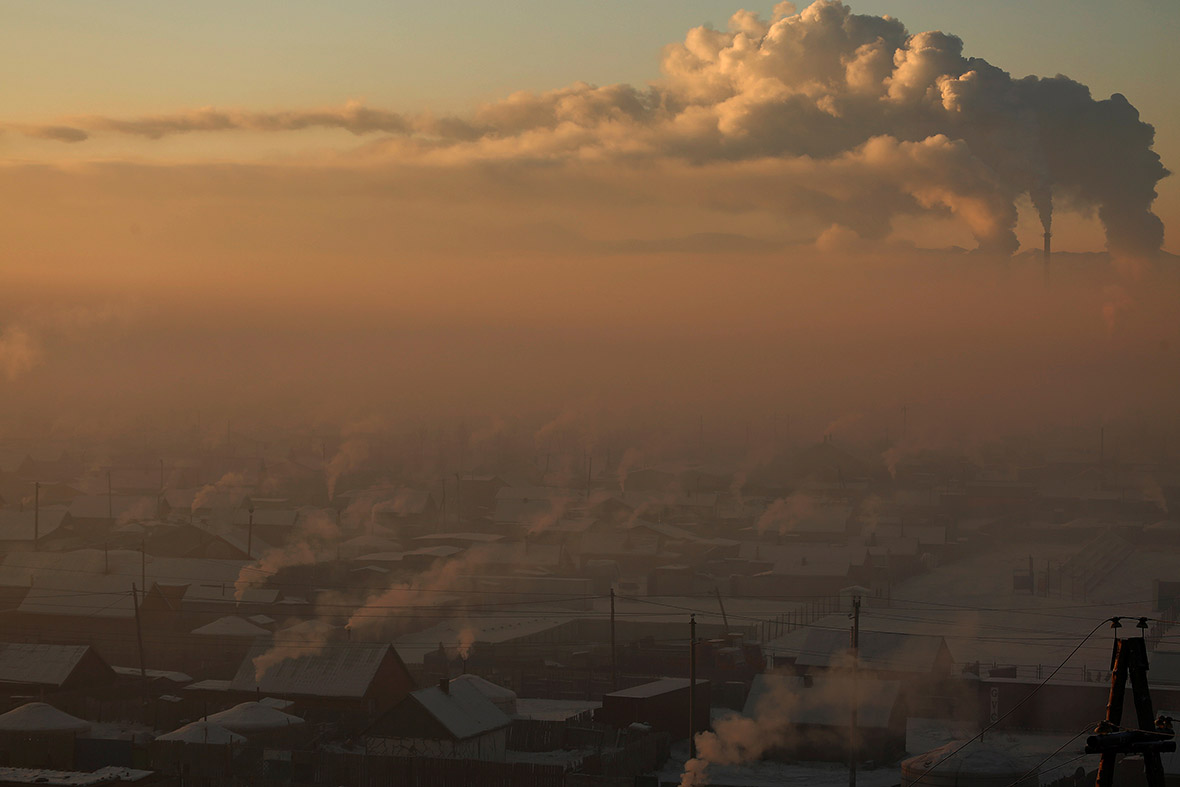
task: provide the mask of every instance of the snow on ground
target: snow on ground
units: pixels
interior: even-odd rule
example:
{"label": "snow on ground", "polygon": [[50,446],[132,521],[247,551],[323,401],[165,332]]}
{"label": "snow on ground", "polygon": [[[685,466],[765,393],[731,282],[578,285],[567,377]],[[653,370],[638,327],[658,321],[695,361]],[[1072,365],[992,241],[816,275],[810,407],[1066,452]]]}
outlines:
{"label": "snow on ground", "polygon": [[[787,763],[760,761],[738,766],[709,765],[707,772],[710,787],[770,787],[774,785],[813,785],[817,787],[842,787],[848,783],[848,769],[843,763]],[[1009,754],[1024,767],[1030,769],[1044,762],[1040,772],[1051,779],[1066,775],[1079,765],[1091,770],[1097,763],[1096,755],[1078,759],[1085,744],[1082,736],[1072,741],[1068,735],[1052,735],[989,733],[969,746],[1002,751]],[[862,764],[857,773],[858,787],[891,787],[901,782],[900,762],[909,757],[927,752],[950,742],[968,740],[978,732],[978,727],[930,719],[911,719],[907,727],[907,755],[893,763],[870,766]],[[672,746],[671,757],[659,773],[660,784],[678,784],[687,758],[687,741]]]}
{"label": "snow on ground", "polygon": [[[1060,679],[1082,680],[1087,671],[1091,679],[1100,679],[1109,662],[1111,634],[1102,621],[1114,614],[1132,616],[1151,615],[1151,580],[1171,576],[1180,555],[1139,551],[1127,559],[1087,599],[1037,596],[1012,590],[1013,570],[1027,570],[1030,552],[1041,571],[1049,558],[1057,566],[1075,552],[1080,545],[1020,543],[989,548],[895,585],[888,601],[866,599],[861,618],[861,632],[882,631],[945,636],[955,661],[962,664],[978,661],[984,665],[1027,665],[1022,674],[1047,676],[1096,626],[1100,627],[1058,673]],[[807,630],[795,631],[770,643],[769,651],[788,657],[801,649]],[[845,613],[822,618],[816,625],[844,629],[850,625]]]}

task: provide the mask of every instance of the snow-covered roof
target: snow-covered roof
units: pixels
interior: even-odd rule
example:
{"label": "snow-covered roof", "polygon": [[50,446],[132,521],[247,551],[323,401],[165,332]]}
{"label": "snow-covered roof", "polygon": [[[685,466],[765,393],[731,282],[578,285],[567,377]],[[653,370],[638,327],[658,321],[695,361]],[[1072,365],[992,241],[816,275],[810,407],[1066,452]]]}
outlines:
{"label": "snow-covered roof", "polygon": [[517,694],[512,690],[494,683],[474,674],[465,673],[451,680],[449,685],[453,686],[458,683],[466,683],[473,686],[505,713],[510,715],[516,712]]}
{"label": "snow-covered roof", "polygon": [[87,645],[70,645],[7,643],[0,643],[0,683],[60,686],[69,678],[89,649]]}
{"label": "snow-covered roof", "polygon": [[326,644],[321,651],[286,659],[270,667],[260,679],[256,679],[254,660],[271,648],[268,643],[256,643],[243,660],[230,684],[231,690],[253,692],[257,690],[269,695],[360,698],[365,696],[391,646],[385,643],[346,643]]}
{"label": "snow-covered roof", "polygon": [[278,630],[273,635],[276,640],[290,639],[297,640],[306,640],[313,639],[319,641],[337,635],[341,632],[341,627],[312,618]]}
{"label": "snow-covered roof", "polygon": [[[945,640],[942,636],[868,631],[861,631],[858,643],[858,662],[862,669],[893,672],[916,673],[927,673],[935,670],[940,656],[946,648]],[[831,667],[842,662],[849,648],[848,634],[842,630],[813,628],[809,631],[795,663],[800,666]]]}
{"label": "snow-covered roof", "polygon": [[144,576],[148,587],[154,584],[181,586],[204,582],[228,586],[230,593],[245,561],[144,556],[138,550],[116,550],[83,549],[67,552],[17,552],[6,555],[0,563],[0,586],[31,588],[17,609],[26,614],[69,615],[96,617],[130,617],[134,614],[130,586],[139,584]]}
{"label": "snow-covered roof", "polygon": [[150,669],[141,670],[139,667],[132,667],[112,666],[112,670],[118,675],[122,677],[129,677],[138,678],[145,674],[150,679],[162,679],[179,684],[187,684],[192,682],[192,677],[183,672],[166,670]]}
{"label": "snow-covered roof", "polygon": [[518,698],[516,712],[513,718],[544,721],[558,721],[562,722],[586,716],[601,708],[601,702],[596,702],[580,700],[562,700],[527,698]]}
{"label": "snow-covered roof", "polygon": [[226,745],[244,743],[246,738],[214,722],[203,719],[185,725],[173,731],[155,738],[156,741],[168,741],[189,744]]}
{"label": "snow-covered roof", "polygon": [[256,701],[243,702],[231,708],[208,716],[206,720],[233,732],[248,734],[286,728],[304,723],[303,719]]}
{"label": "snow-covered roof", "polygon": [[202,636],[231,637],[255,637],[269,635],[268,631],[240,617],[234,616],[226,616],[193,630],[192,634]]}
{"label": "snow-covered roof", "polygon": [[69,511],[63,506],[41,506],[39,513],[32,510],[17,511],[0,509],[0,541],[32,541],[35,533],[38,538],[43,538],[58,529]]}
{"label": "snow-covered roof", "polygon": [[413,699],[427,712],[442,724],[455,739],[462,740],[509,726],[512,721],[500,708],[484,695],[476,685],[468,680],[459,683],[451,682],[446,692],[436,686],[411,692]]}
{"label": "snow-covered roof", "polygon": [[46,703],[32,702],[18,707],[0,716],[0,731],[17,732],[74,732],[78,733],[90,731],[91,726],[90,722],[72,716]]}
{"label": "snow-covered roof", "polygon": [[51,787],[93,787],[100,785],[115,783],[134,783],[145,779],[153,775],[153,771],[115,766],[107,766],[91,772],[69,771],[58,771],[49,769],[31,768],[0,767],[0,784],[26,784],[47,785]]}
{"label": "snow-covered roof", "polygon": [[[690,680],[686,678],[663,678],[661,679],[618,691],[612,692],[606,696],[633,698],[648,698],[676,691],[687,689],[690,684]],[[710,681],[705,679],[697,679],[697,684],[706,684]]]}

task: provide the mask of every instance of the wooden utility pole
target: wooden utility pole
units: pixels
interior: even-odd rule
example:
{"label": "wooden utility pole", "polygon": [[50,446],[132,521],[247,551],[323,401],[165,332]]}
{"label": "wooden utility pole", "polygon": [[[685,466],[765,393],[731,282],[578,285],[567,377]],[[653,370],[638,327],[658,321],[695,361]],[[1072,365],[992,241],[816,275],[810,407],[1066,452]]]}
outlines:
{"label": "wooden utility pole", "polygon": [[617,655],[616,632],[615,592],[612,586],[610,593],[610,639],[611,657],[612,691],[618,691],[618,662]]}
{"label": "wooden utility pole", "polygon": [[852,697],[850,705],[849,767],[849,787],[856,787],[856,775],[859,747],[857,678],[859,637],[859,622],[861,599],[859,595],[853,595],[852,600],[852,624],[850,636],[850,653],[852,661]]}
{"label": "wooden utility pole", "polygon": [[39,490],[40,484],[39,481],[35,483],[34,508],[34,523],[33,546],[33,551],[39,551]]}
{"label": "wooden utility pole", "polygon": [[695,615],[690,615],[690,676],[688,709],[689,713],[689,744],[690,758],[695,759],[697,753],[695,739],[695,717],[696,713],[695,702],[696,669],[697,663],[696,647],[697,643]]}
{"label": "wooden utility pole", "polygon": [[136,628],[137,646],[140,665],[141,678],[144,684],[145,696],[145,700],[150,701],[150,685],[147,678],[143,642],[141,621],[136,587],[134,583],[132,585],[132,593],[134,613]]}
{"label": "wooden utility pole", "polygon": [[[1101,753],[1101,757],[1096,782],[1096,787],[1113,787],[1115,766],[1119,754],[1137,753],[1142,755],[1147,787],[1164,787],[1165,781],[1160,754],[1177,749],[1169,720],[1155,720],[1147,680],[1148,659],[1145,640],[1141,637],[1115,639],[1111,677],[1111,687],[1108,701],[1106,718],[1093,735],[1088,738],[1085,751],[1089,753]],[[1131,684],[1132,696],[1136,711],[1136,729],[1126,730],[1121,728],[1125,689],[1129,677]],[[1117,618],[1112,620],[1112,628],[1120,627]],[[1140,628],[1146,629],[1146,618],[1140,620]]]}
{"label": "wooden utility pole", "polygon": [[726,613],[720,592],[719,587],[715,585],[715,594],[717,598],[723,620],[723,623],[725,630],[727,636],[730,630]]}
{"label": "wooden utility pole", "polygon": [[247,547],[247,555],[248,559],[253,559],[252,554],[252,534],[253,528],[254,508],[252,504],[248,510],[248,524]]}

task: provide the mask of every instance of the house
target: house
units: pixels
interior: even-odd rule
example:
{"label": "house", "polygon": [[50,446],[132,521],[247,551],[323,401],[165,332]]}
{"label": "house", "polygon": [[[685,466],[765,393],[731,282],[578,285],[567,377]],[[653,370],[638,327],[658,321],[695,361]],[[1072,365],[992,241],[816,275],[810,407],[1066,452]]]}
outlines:
{"label": "house", "polygon": [[763,756],[769,759],[847,762],[849,750],[849,727],[854,698],[856,704],[860,759],[889,763],[905,752],[907,711],[900,682],[860,678],[854,684],[850,677],[833,678],[771,674],[755,675],[742,715],[754,721],[781,743]]}
{"label": "house", "polygon": [[388,643],[343,642],[323,644],[322,649],[296,645],[290,649],[297,654],[274,664],[259,675],[254,662],[274,647],[271,643],[261,642],[255,644],[246,655],[228,686],[230,693],[251,696],[261,693],[270,697],[296,701],[305,707],[357,712],[372,716],[382,713],[404,698],[414,687],[414,681],[395,649]]}
{"label": "house", "polygon": [[[621,728],[637,723],[648,724],[654,731],[670,733],[673,740],[685,739],[689,736],[688,716],[690,680],[686,678],[664,678],[659,680],[606,694],[603,698],[602,706],[596,715],[596,721]],[[711,682],[704,679],[698,679],[695,684],[693,728],[697,730],[705,730],[709,727],[711,696]]]}
{"label": "house", "polygon": [[0,509],[0,553],[7,553],[17,551],[30,551],[40,546],[40,542],[71,522],[68,508],[64,506],[41,506],[38,510],[28,509],[20,511],[8,509]]}
{"label": "house", "polygon": [[436,686],[414,691],[385,713],[363,733],[366,754],[380,756],[426,757],[501,761],[505,759],[510,718],[471,680],[443,680]]}
{"label": "house", "polygon": [[117,522],[142,521],[166,517],[169,509],[166,501],[156,496],[126,495],[119,494],[83,494],[74,498],[70,504],[69,513],[75,529],[82,533],[112,526]]}
{"label": "house", "polygon": [[9,696],[47,691],[66,691],[91,688],[113,684],[118,677],[113,669],[88,645],[69,645],[10,643],[0,643],[0,695]]}

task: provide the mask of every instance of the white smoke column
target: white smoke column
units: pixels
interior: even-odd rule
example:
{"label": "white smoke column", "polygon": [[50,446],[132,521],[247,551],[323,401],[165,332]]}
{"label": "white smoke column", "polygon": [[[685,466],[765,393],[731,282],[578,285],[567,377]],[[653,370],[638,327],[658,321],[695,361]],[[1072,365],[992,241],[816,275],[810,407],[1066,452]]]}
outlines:
{"label": "white smoke column", "polygon": [[852,659],[845,653],[834,660],[833,667],[824,676],[816,678],[812,687],[804,687],[790,681],[778,682],[768,675],[767,691],[758,701],[752,718],[734,714],[714,721],[713,730],[696,734],[697,757],[687,761],[680,783],[681,787],[698,787],[709,784],[708,765],[741,765],[762,759],[769,751],[793,745],[805,746],[808,739],[799,737],[792,722],[797,710],[805,711],[809,708],[851,708],[854,699],[861,705],[873,701],[875,691],[887,690],[884,685],[851,680]]}
{"label": "white smoke column", "polygon": [[336,487],[340,477],[359,468],[370,455],[369,441],[362,438],[349,438],[343,442],[340,448],[324,468],[329,500],[334,499]]}
{"label": "white smoke column", "polygon": [[235,599],[240,601],[247,589],[264,585],[268,579],[281,569],[293,566],[311,564],[334,556],[333,548],[339,539],[339,531],[334,518],[323,511],[316,510],[298,524],[288,544],[268,550],[255,562],[242,568],[235,583]]}
{"label": "white smoke column", "polygon": [[476,559],[463,555],[458,558],[437,563],[405,584],[395,585],[369,598],[351,616],[347,626],[353,631],[360,633],[380,633],[408,609],[421,606],[433,607],[443,591],[465,589],[467,585],[466,579],[479,563]]}
{"label": "white smoke column", "polygon": [[565,514],[574,498],[559,495],[549,499],[549,506],[547,510],[531,518],[527,523],[526,532],[531,535],[542,533],[559,522]]}
{"label": "white smoke column", "polygon": [[814,512],[816,504],[813,498],[803,492],[796,492],[785,498],[778,498],[766,509],[756,522],[756,531],[760,534],[770,531],[784,534],[790,531],[804,518]]}
{"label": "white smoke column", "polygon": [[458,656],[465,661],[471,657],[476,639],[477,632],[472,626],[464,626],[459,633]]}
{"label": "white smoke column", "polygon": [[[861,237],[884,238],[894,217],[919,210],[948,208],[969,223],[983,249],[1006,254],[1016,250],[1014,198],[1027,193],[1048,230],[1055,195],[1082,209],[1097,208],[1111,252],[1121,256],[1152,255],[1162,247],[1163,224],[1151,211],[1157,182],[1168,174],[1153,149],[1154,132],[1122,94],[1095,101],[1087,87],[1063,76],[1017,78],[978,57],[966,57],[959,37],[938,31],[910,33],[899,19],[855,14],[838,0],[818,0],[796,14],[790,5],[778,5],[769,22],[745,10],[734,14],[726,32],[703,27],[690,30],[682,42],[664,48],[661,79],[649,86],[575,84],[543,93],[518,93],[483,107],[470,118],[409,117],[352,103],[342,108],[265,112],[201,109],[171,115],[134,118],[85,117],[18,130],[45,138],[82,143],[92,131],[160,138],[170,134],[231,131],[286,132],[315,127],[343,128],[353,132],[395,135],[379,145],[397,156],[432,159],[449,164],[474,161],[633,161],[644,165],[662,157],[700,164],[716,162],[837,159],[876,138],[919,144],[938,137],[963,144],[966,154],[917,193],[903,183],[906,171],[898,171],[893,189],[866,192],[853,188],[825,196],[827,224],[846,222]],[[794,189],[810,195],[812,183],[798,179]]]}
{"label": "white smoke column", "polygon": [[255,681],[259,683],[271,668],[289,659],[318,655],[331,643],[332,635],[336,630],[335,626],[327,622],[335,612],[351,602],[347,597],[335,592],[329,592],[321,595],[317,601],[320,613],[328,610],[328,614],[320,614],[303,624],[276,632],[268,649],[253,659],[252,663],[255,669]]}
{"label": "white smoke column", "polygon": [[778,689],[776,684],[771,684],[771,689],[758,704],[753,718],[735,714],[724,717],[714,722],[712,731],[698,733],[695,737],[698,757],[687,761],[680,783],[681,787],[698,787],[709,784],[706,768],[710,763],[720,765],[739,765],[759,760],[766,752],[784,741],[784,729],[788,726],[791,713],[797,703],[797,695]]}
{"label": "white smoke column", "polygon": [[637,448],[629,447],[623,454],[618,464],[616,472],[618,479],[620,493],[625,495],[626,489],[626,480],[631,471],[639,465],[643,458],[643,452]]}
{"label": "white smoke column", "polygon": [[10,325],[0,331],[0,370],[8,381],[13,381],[27,373],[41,361],[42,349],[39,342],[21,325]]}
{"label": "white smoke column", "polygon": [[247,485],[243,473],[229,472],[212,484],[208,484],[201,488],[194,497],[190,511],[195,512],[204,507],[218,494],[223,492],[241,490]]}

